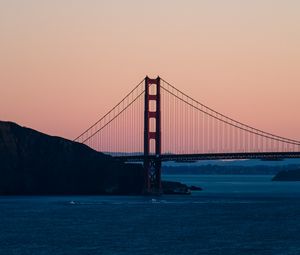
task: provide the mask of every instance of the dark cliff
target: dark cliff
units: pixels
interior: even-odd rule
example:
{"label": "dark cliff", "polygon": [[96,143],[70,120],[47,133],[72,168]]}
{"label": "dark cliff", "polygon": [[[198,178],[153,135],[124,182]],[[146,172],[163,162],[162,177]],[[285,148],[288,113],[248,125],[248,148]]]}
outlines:
{"label": "dark cliff", "polygon": [[0,195],[23,194],[96,194],[138,194],[142,193],[143,173],[142,166],[131,164],[124,164],[115,160],[111,157],[95,151],[84,145],[61,138],[47,135],[28,128],[21,127],[13,122],[0,122]]}

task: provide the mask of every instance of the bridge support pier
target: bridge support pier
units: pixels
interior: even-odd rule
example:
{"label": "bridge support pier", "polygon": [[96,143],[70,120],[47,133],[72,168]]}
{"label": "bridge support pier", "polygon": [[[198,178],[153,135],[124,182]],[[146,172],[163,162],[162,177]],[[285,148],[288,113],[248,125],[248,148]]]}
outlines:
{"label": "bridge support pier", "polygon": [[[144,127],[144,165],[145,173],[144,194],[152,194],[159,195],[162,193],[161,178],[161,105],[160,82],[160,76],[155,79],[151,79],[147,76],[145,79],[145,92]],[[154,141],[154,151],[151,145],[151,141]],[[151,105],[154,109],[150,109]],[[155,121],[151,122],[151,119]]]}

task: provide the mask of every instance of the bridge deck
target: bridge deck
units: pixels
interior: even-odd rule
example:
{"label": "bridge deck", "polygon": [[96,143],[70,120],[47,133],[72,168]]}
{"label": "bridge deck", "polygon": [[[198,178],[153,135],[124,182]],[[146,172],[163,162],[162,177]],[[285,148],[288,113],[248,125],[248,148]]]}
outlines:
{"label": "bridge deck", "polygon": [[[211,153],[205,154],[164,154],[159,157],[163,161],[188,161],[209,160],[218,160],[241,159],[252,159],[273,160],[277,160],[291,158],[300,158],[300,152],[251,152],[247,153],[215,153],[209,154]],[[144,159],[144,155],[128,155],[126,156],[116,156],[117,159],[127,162],[142,162]],[[149,156],[153,159],[157,157],[154,155]]]}

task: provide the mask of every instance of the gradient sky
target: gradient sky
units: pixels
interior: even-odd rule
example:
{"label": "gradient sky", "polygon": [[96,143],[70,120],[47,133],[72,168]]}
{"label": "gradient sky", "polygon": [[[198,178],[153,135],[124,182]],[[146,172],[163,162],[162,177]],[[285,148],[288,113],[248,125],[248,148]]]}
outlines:
{"label": "gradient sky", "polygon": [[196,99],[225,114],[261,129],[288,137],[300,140],[300,0],[248,0],[209,0],[205,1],[195,0],[180,1],[170,0],[85,1],[67,0],[0,0],[0,119],[13,121],[53,135],[57,135],[72,139],[111,108],[146,75],[154,77],[159,75]]}

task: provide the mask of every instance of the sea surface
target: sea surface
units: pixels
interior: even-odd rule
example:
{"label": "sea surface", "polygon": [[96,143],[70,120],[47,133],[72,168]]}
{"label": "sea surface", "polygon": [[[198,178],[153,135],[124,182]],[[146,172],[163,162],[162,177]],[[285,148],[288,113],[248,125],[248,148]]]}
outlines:
{"label": "sea surface", "polygon": [[114,254],[150,254],[189,254],[205,254],[244,255],[249,254],[296,255],[300,254],[300,182],[271,182],[272,175],[164,175],[162,179],[179,181],[189,184],[203,187],[204,191],[196,191],[190,196],[174,196],[148,197],[126,196],[54,196],[0,197],[0,255],[12,254],[31,255],[46,255],[53,254],[57,255]]}

